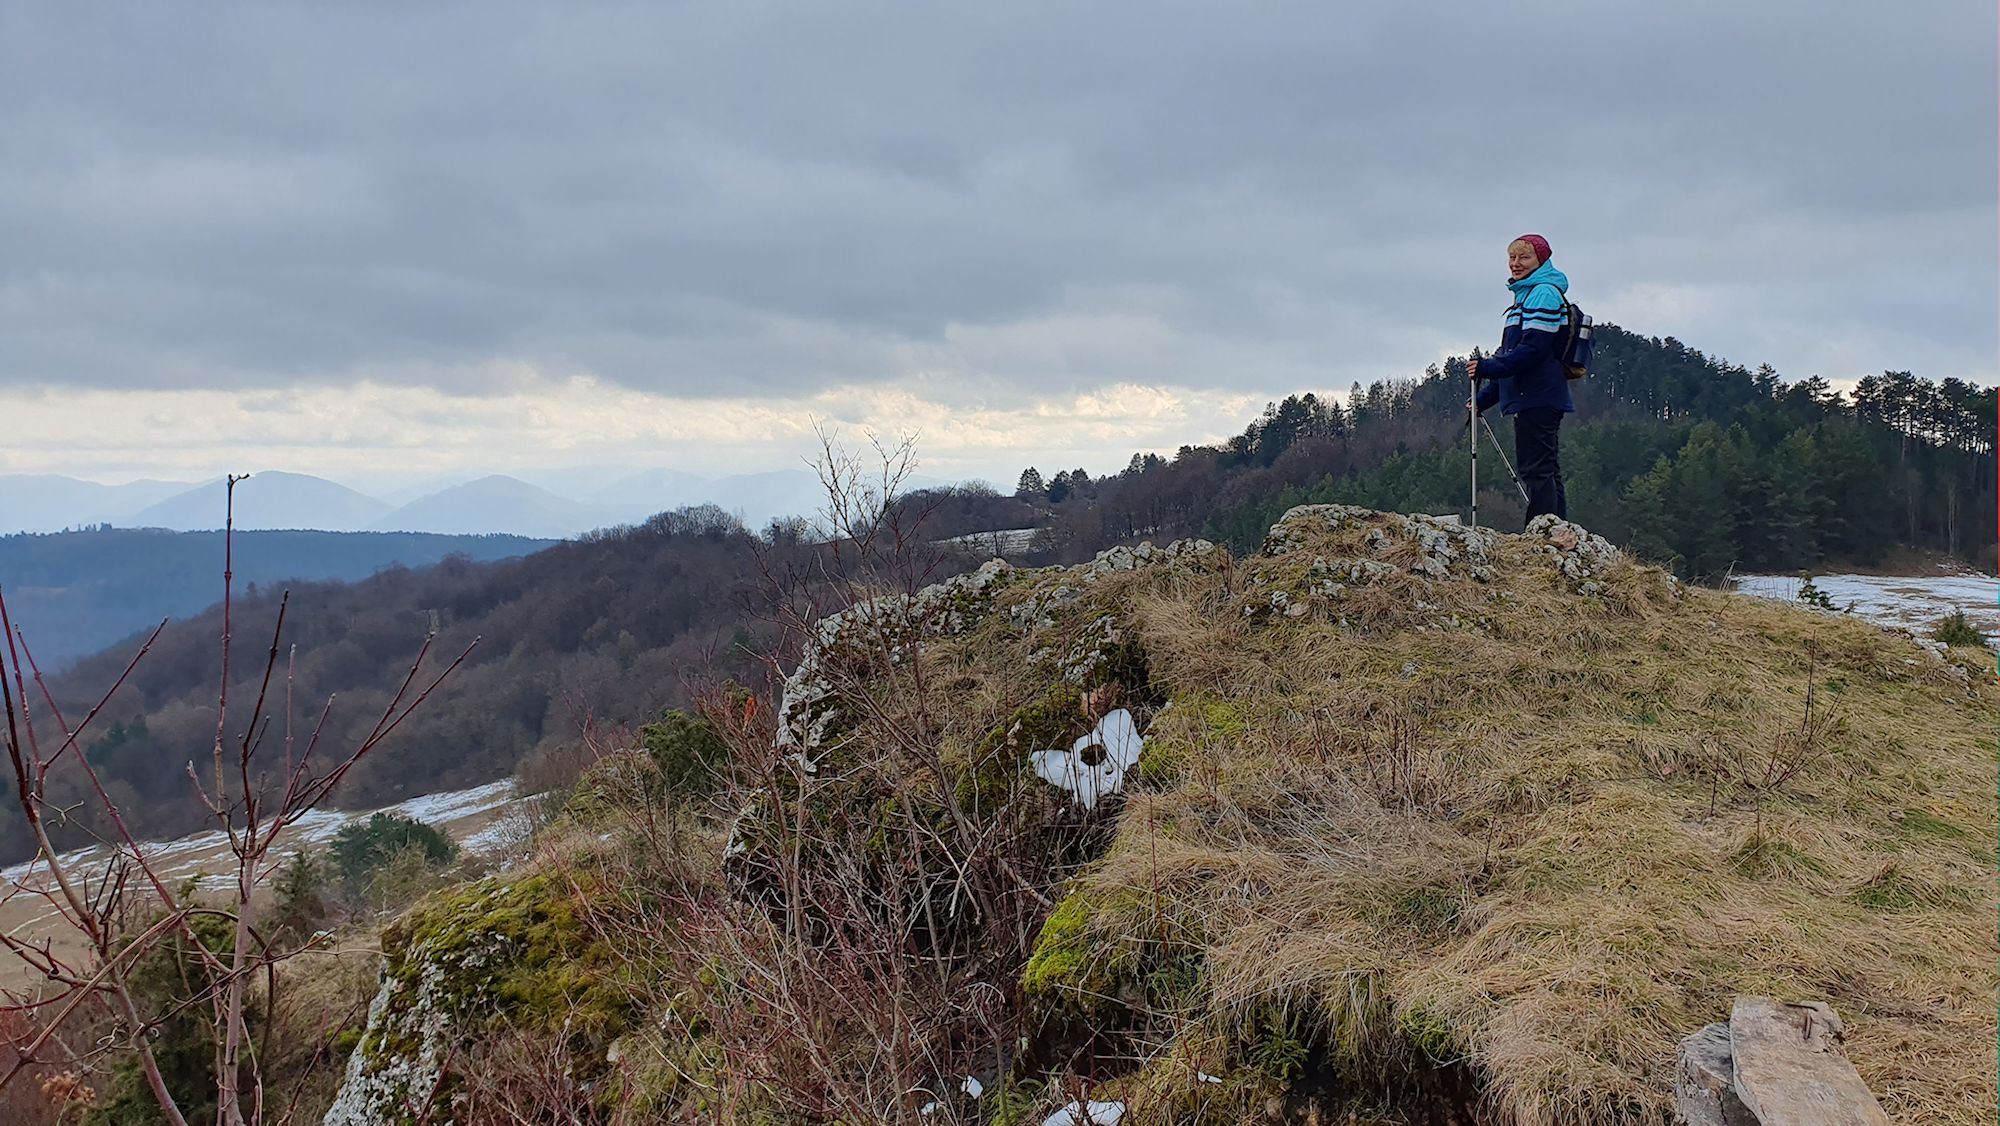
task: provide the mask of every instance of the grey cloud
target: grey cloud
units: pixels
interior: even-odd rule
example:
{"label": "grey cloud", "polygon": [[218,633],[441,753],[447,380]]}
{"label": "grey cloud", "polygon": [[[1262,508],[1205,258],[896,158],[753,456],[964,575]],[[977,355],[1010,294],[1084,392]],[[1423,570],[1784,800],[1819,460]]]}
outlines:
{"label": "grey cloud", "polygon": [[[480,390],[490,361],[520,360],[684,395],[788,393],[905,375],[909,351],[944,348],[953,325],[998,326],[1066,314],[1152,314],[1186,338],[1178,358],[1012,369],[1001,393],[1027,398],[1114,377],[1250,387],[1320,375],[1327,386],[1420,367],[1442,342],[1487,340],[1500,302],[1499,244],[1525,227],[1549,232],[1583,294],[1649,285],[1726,289],[1753,301],[1664,330],[1746,362],[1817,363],[1809,335],[1856,337],[1876,365],[1990,366],[1995,224],[1994,22],[1991,6],[1770,4],[1571,4],[1222,7],[1190,4],[505,6],[135,6],[92,13],[20,4],[0,16],[0,383],[258,387],[369,376]],[[1912,307],[1901,320],[1864,324],[1854,311],[1886,296]]]}

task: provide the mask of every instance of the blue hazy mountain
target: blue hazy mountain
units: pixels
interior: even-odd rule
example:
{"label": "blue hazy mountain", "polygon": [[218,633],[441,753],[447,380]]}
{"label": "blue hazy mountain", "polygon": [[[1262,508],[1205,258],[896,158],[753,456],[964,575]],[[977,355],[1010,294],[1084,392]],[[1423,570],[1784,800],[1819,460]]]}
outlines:
{"label": "blue hazy mountain", "polygon": [[[510,475],[490,475],[440,488],[435,482],[396,489],[402,504],[316,476],[275,470],[259,471],[237,485],[236,527],[243,530],[420,531],[459,535],[495,533],[561,539],[606,526],[640,523],[657,512],[712,503],[756,529],[777,516],[814,516],[826,501],[815,473],[799,468],[709,478],[681,470],[594,465],[536,471],[532,483]],[[113,487],[57,475],[0,475],[0,533],[48,532],[106,524],[123,528],[161,528],[180,531],[219,529],[223,523],[225,485],[220,477],[198,484],[146,480]],[[942,483],[925,477],[905,483],[911,489]]]}
{"label": "blue hazy mountain", "polygon": [[[332,481],[309,475],[269,470],[255,473],[237,485],[235,495],[235,526],[240,529],[316,529],[330,531],[361,531],[392,510],[387,503]],[[220,477],[170,497],[137,512],[128,521],[113,521],[130,527],[156,527],[180,531],[220,529],[224,524],[226,488]]]}
{"label": "blue hazy mountain", "polygon": [[380,531],[420,530],[456,534],[496,533],[554,538],[570,537],[614,522],[604,511],[508,476],[494,475],[457,485],[420,498],[375,519],[370,528]]}
{"label": "blue hazy mountain", "polygon": [[189,482],[142,480],[119,485],[106,485],[51,473],[0,475],[0,535],[18,532],[50,532],[102,523],[129,523],[132,514],[189,488]]}

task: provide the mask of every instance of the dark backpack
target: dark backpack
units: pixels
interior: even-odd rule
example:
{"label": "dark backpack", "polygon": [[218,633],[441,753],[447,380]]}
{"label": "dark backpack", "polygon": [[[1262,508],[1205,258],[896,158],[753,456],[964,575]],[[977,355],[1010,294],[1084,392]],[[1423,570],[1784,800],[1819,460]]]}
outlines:
{"label": "dark backpack", "polygon": [[1559,355],[1568,380],[1586,378],[1593,357],[1594,347],[1592,318],[1565,298],[1566,323],[1559,346]]}

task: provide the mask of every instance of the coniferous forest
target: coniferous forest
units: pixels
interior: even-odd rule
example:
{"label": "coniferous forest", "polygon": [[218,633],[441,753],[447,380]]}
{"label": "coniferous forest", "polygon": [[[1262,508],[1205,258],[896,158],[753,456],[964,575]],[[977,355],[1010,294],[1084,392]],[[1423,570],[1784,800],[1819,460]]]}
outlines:
{"label": "coniferous forest", "polygon": [[[437,669],[478,638],[463,666],[337,792],[342,805],[365,806],[498,778],[572,744],[590,724],[637,725],[688,699],[693,686],[729,678],[764,684],[762,613],[772,572],[810,575],[827,547],[797,520],[753,532],[716,508],[666,512],[639,526],[608,530],[522,558],[481,564],[458,556],[430,568],[392,570],[358,583],[293,584],[284,634],[301,743],[327,695],[337,696],[321,736],[328,747],[352,746],[382,712],[428,631]],[[1995,389],[1892,372],[1863,379],[1852,393],[1725,363],[1673,341],[1600,326],[1594,375],[1573,387],[1579,409],[1562,430],[1570,518],[1697,581],[1735,572],[1888,565],[1948,555],[1990,570],[1995,563]],[[995,529],[1038,528],[1033,547],[1017,563],[1073,562],[1118,543],[1203,536],[1248,550],[1289,506],[1325,502],[1440,513],[1465,511],[1469,477],[1463,361],[1454,359],[1417,377],[1355,387],[1347,405],[1312,393],[1287,398],[1221,446],[1184,446],[1173,456],[1137,453],[1119,474],[1026,469],[1011,494],[971,485],[901,498],[930,540]],[[138,833],[170,837],[202,827],[205,816],[191,796],[186,765],[209,755],[214,733],[220,611],[171,622],[84,740],[87,756]],[[254,697],[282,591],[238,592],[231,694]],[[131,660],[136,639],[84,660],[52,684],[66,714],[81,715]],[[1524,510],[1489,441],[1481,447],[1481,523],[1516,530]],[[0,858],[18,859],[33,851],[17,811],[0,805]],[[57,829],[58,845],[81,845],[103,828],[83,815]],[[940,553],[935,578],[979,562],[975,553]],[[51,778],[52,797],[84,785],[72,768]],[[1510,422],[1490,418],[1510,457]]]}
{"label": "coniferous forest", "polygon": [[[1646,339],[1608,325],[1600,327],[1592,377],[1571,386],[1579,409],[1562,427],[1562,457],[1570,518],[1695,580],[1736,572],[1881,565],[1900,553],[1949,555],[1991,570],[1995,561],[1995,391],[1950,378],[1937,383],[1897,371],[1862,379],[1851,396],[1838,394],[1820,377],[1787,382],[1767,366],[1754,371],[1713,359],[1672,339]],[[1065,558],[1134,536],[1203,534],[1243,551],[1254,546],[1279,515],[1295,504],[1333,502],[1404,511],[1466,512],[1470,477],[1463,362],[1453,359],[1418,378],[1354,386],[1348,406],[1311,394],[1288,397],[1220,448],[1184,447],[1173,460],[1137,456],[1122,474],[1099,481],[1064,472],[1049,481],[1045,497],[1084,493],[1088,504],[1052,503],[1052,543],[1068,548]],[[1518,530],[1524,507],[1490,441],[1481,436],[1481,523]],[[1511,423],[1492,410],[1486,416],[1508,459],[1513,455]]]}

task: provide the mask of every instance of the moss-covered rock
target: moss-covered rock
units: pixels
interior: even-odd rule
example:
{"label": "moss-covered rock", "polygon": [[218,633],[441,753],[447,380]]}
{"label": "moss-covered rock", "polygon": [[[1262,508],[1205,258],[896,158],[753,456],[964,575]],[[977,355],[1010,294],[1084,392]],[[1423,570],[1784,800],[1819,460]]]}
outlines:
{"label": "moss-covered rock", "polygon": [[[421,904],[384,932],[384,981],[369,1010],[366,1028],[350,1057],[341,1090],[324,1121],[330,1126],[451,1120],[447,1109],[455,1079],[451,1068],[466,1046],[502,1023],[545,1036],[570,1038],[586,1049],[577,1058],[603,1060],[603,1047],[626,1029],[631,1019],[628,995],[614,985],[601,948],[591,941],[569,889],[540,874],[513,882],[489,878],[444,892]],[[573,1080],[587,1085],[599,1077],[578,1074]]]}
{"label": "moss-covered rock", "polygon": [[1111,939],[1092,925],[1099,908],[1083,890],[1073,889],[1057,904],[1044,923],[1022,976],[1022,991],[1031,1003],[1040,1003],[1051,1009],[1094,1011],[1119,1003],[1121,994],[1138,981],[1140,964],[1138,947]]}
{"label": "moss-covered rock", "polygon": [[[1107,715],[1123,708],[1142,727],[1164,701],[1153,686],[1145,646],[1125,614],[1124,591],[1154,575],[1206,572],[1227,563],[1226,552],[1197,540],[1168,547],[1113,548],[1086,566],[1026,572],[998,561],[915,594],[869,600],[822,621],[785,688],[775,741],[780,767],[737,817],[726,847],[724,870],[738,896],[795,922],[834,903],[853,904],[853,887],[835,894],[812,891],[818,873],[856,886],[895,886],[905,894],[885,912],[920,903],[925,942],[948,948],[974,942],[996,895],[1011,895],[1007,882],[1080,864],[1105,843],[1115,814],[1106,806],[1078,801],[1038,776],[1031,763],[1037,752],[1068,752]],[[1002,679],[953,672],[997,667],[1008,671]],[[996,889],[982,895],[982,873]]]}

